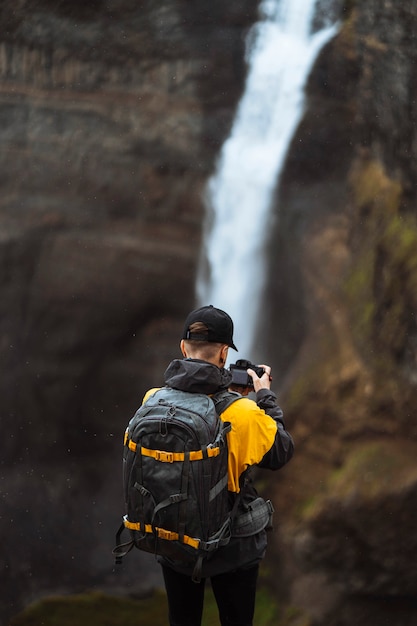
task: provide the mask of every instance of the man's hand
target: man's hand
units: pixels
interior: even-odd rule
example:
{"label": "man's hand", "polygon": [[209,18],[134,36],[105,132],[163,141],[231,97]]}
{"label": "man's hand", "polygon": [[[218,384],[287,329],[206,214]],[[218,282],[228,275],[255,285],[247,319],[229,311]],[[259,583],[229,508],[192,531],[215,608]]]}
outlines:
{"label": "man's hand", "polygon": [[258,366],[264,369],[264,374],[259,378],[256,373],[251,369],[247,370],[248,375],[252,377],[254,389],[255,393],[261,389],[270,389],[271,379],[272,381],[271,372],[271,367],[265,364],[261,364]]}

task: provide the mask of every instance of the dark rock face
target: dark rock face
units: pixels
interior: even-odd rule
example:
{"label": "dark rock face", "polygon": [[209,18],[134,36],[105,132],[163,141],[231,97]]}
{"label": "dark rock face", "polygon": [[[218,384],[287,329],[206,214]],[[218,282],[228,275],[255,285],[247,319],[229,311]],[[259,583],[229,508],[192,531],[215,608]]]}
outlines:
{"label": "dark rock face", "polygon": [[178,342],[184,316],[194,304],[195,269],[199,254],[203,210],[201,193],[220,145],[227,133],[245,76],[244,34],[256,17],[257,1],[248,0],[231,9],[221,2],[134,2],[127,0],[84,2],[23,1],[2,3],[0,44],[1,196],[1,330],[2,502],[0,526],[3,538],[2,557],[7,564],[1,575],[3,619],[34,598],[59,590],[75,590],[96,585],[142,591],[160,581],[154,559],[139,555],[114,575],[111,551],[123,511],[121,488],[122,432],[148,387],[160,384],[167,362],[179,355]]}
{"label": "dark rock face", "polygon": [[[161,582],[153,558],[136,554],[115,574],[110,553],[123,510],[120,477],[121,438],[127,422],[148,387],[160,384],[166,363],[179,354],[177,344],[184,314],[193,306],[195,273],[200,248],[203,211],[201,193],[229,128],[245,76],[244,34],[256,17],[257,2],[170,2],[22,0],[2,3],[0,46],[0,212],[1,344],[1,414],[3,430],[0,525],[5,566],[0,574],[3,620],[33,599],[51,593],[97,587],[136,593]],[[339,34],[324,48],[308,80],[306,112],[289,152],[276,200],[278,228],[271,236],[265,348],[296,445],[296,457],[278,476],[275,497],[281,529],[270,550],[271,568],[279,557],[278,595],[282,603],[301,612],[305,624],[327,626],[366,625],[410,626],[416,622],[415,587],[416,428],[415,419],[417,368],[417,269],[415,88],[417,1],[359,0],[331,5],[343,14]],[[330,2],[322,0],[316,26],[325,21]]]}
{"label": "dark rock face", "polygon": [[[286,415],[297,444],[297,453],[276,493],[285,519],[290,603],[303,608],[309,624],[331,626],[352,624],[412,624],[417,620],[415,567],[409,556],[416,551],[412,521],[416,492],[416,430],[413,416],[416,399],[416,303],[415,298],[417,231],[414,208],[416,190],[414,72],[416,57],[413,41],[417,20],[417,5],[414,1],[405,7],[391,2],[353,2],[336,38],[323,50],[309,79],[308,107],[289,154],[277,200],[280,228],[274,239],[270,284],[274,297],[268,335],[274,338],[271,355],[279,355],[277,364],[284,378]],[[281,303],[289,303],[290,325],[285,313],[274,314]]]}

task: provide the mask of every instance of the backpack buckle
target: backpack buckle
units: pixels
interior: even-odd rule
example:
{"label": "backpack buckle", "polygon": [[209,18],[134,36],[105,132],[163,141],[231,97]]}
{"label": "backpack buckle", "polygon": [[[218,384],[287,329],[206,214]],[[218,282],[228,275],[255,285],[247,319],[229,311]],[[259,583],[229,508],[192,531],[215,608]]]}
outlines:
{"label": "backpack buckle", "polygon": [[174,540],[178,539],[178,534],[168,530],[161,528],[157,528],[157,534],[160,539],[169,540]]}
{"label": "backpack buckle", "polygon": [[173,452],[170,452],[157,450],[155,456],[156,460],[163,462],[167,462],[172,463],[174,462],[174,456]]}

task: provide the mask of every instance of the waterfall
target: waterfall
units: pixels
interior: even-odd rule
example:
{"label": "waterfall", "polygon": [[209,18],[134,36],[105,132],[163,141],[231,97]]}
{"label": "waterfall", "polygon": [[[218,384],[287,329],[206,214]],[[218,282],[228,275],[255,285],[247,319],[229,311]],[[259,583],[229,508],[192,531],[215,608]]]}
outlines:
{"label": "waterfall", "polygon": [[261,309],[266,270],[265,246],[271,222],[270,211],[272,194],[277,185],[289,144],[303,113],[303,92],[306,78],[319,51],[335,32],[336,26],[328,25],[317,32],[312,33],[312,24],[317,0],[264,0],[260,6],[260,20],[250,31],[247,42],[248,73],[245,87],[229,137],[223,145],[215,173],[208,182],[205,195],[206,217],[202,254],[197,282],[197,297],[200,305],[211,304],[227,311],[235,322],[235,342],[239,350],[239,358],[255,359],[254,342],[257,324]]}

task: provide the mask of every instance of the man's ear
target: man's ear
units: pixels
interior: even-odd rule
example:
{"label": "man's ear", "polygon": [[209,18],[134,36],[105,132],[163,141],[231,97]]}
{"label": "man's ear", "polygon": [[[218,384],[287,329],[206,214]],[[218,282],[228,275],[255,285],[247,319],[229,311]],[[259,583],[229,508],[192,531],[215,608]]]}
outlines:
{"label": "man's ear", "polygon": [[226,363],[228,352],[228,347],[229,346],[225,345],[223,346],[222,346],[219,359],[221,365],[223,365]]}
{"label": "man's ear", "polygon": [[184,340],[181,340],[180,343],[180,348],[181,352],[186,359],[187,356],[186,351],[185,344]]}

